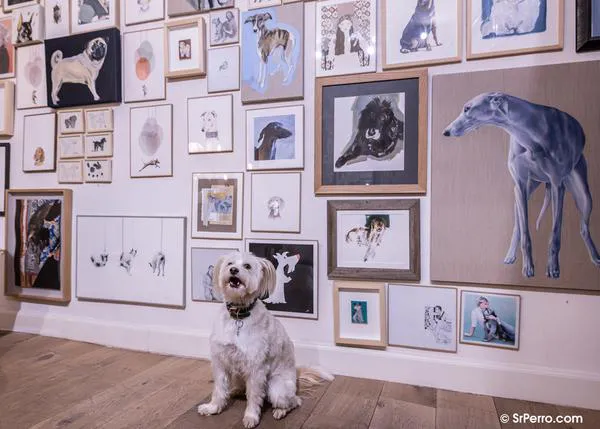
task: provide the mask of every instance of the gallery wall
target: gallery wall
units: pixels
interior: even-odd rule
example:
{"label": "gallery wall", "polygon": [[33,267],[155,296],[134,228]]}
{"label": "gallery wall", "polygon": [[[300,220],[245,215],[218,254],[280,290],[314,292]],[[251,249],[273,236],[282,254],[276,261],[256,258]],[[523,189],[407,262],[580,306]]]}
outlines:
{"label": "gallery wall", "polygon": [[[18,110],[15,116],[15,133],[12,142],[10,188],[73,188],[73,215],[94,215],[183,216],[188,218],[186,253],[186,307],[181,309],[82,301],[74,297],[67,307],[21,302],[0,296],[0,328],[68,338],[133,349],[204,358],[208,357],[208,336],[219,304],[191,301],[190,248],[195,247],[244,248],[244,240],[191,240],[189,233],[192,193],[192,173],[211,172],[245,172],[243,238],[318,240],[318,320],[280,318],[295,344],[299,362],[305,364],[319,364],[339,374],[374,378],[462,391],[600,409],[600,338],[596,330],[600,323],[600,296],[503,289],[458,285],[460,289],[521,294],[521,340],[519,352],[460,344],[456,354],[414,350],[389,346],[383,351],[334,346],[332,281],[327,279],[327,200],[336,198],[314,197],[314,89],[315,3],[305,3],[304,97],[301,101],[269,104],[269,107],[304,105],[305,159],[301,177],[301,234],[271,234],[250,232],[250,174],[246,172],[245,111],[256,106],[242,106],[239,92],[234,92],[234,151],[230,153],[189,155],[187,148],[187,98],[208,95],[205,78],[168,82],[166,103],[173,104],[173,177],[131,180],[129,172],[129,111],[132,104],[121,104],[114,109],[114,130],[113,179],[111,184],[58,185],[55,173],[23,174],[21,147],[24,111]],[[434,75],[582,61],[600,60],[600,52],[575,54],[575,2],[567,1],[565,7],[565,38],[563,51],[457,63],[429,68],[429,101],[431,106],[431,80]],[[429,167],[428,193],[421,198],[421,285],[431,285],[430,267],[431,171]],[[134,30],[155,28],[163,23],[137,25]],[[236,7],[245,10],[246,0],[236,0]],[[0,228],[0,240],[5,241],[3,224]],[[431,166],[431,154],[428,150],[428,165]],[[77,278],[74,265],[71,279]],[[132,31],[122,26],[122,32]],[[39,113],[52,111],[44,108]],[[428,119],[431,125],[431,108]]]}

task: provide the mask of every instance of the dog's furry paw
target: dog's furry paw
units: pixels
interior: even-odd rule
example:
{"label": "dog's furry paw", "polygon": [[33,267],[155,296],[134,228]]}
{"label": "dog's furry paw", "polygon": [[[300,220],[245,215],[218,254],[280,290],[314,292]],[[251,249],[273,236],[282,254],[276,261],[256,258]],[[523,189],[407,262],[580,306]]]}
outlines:
{"label": "dog's furry paw", "polygon": [[250,414],[245,414],[243,418],[243,424],[245,428],[249,429],[253,428],[257,426],[260,420],[259,416],[254,415]]}
{"label": "dog's furry paw", "polygon": [[288,411],[287,409],[278,408],[274,408],[276,409],[273,409],[273,415],[274,419],[279,420],[283,418],[287,415]]}
{"label": "dog's furry paw", "polygon": [[206,416],[211,415],[219,414],[221,410],[216,404],[210,403],[205,403],[207,404],[203,404],[199,405],[197,410],[198,414]]}

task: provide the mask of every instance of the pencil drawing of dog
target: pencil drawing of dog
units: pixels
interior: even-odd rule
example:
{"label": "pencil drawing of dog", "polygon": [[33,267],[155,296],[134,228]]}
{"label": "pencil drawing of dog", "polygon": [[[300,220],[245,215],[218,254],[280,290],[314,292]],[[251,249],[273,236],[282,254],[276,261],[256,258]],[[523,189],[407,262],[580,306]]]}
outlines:
{"label": "pencil drawing of dog", "polygon": [[247,403],[243,419],[244,428],[252,428],[258,425],[264,399],[268,398],[273,407],[274,419],[282,419],[292,410],[301,405],[301,396],[304,390],[332,379],[331,375],[321,370],[308,368],[296,368],[293,344],[281,323],[266,308],[259,298],[273,292],[276,284],[275,268],[269,261],[247,253],[234,252],[223,256],[216,262],[213,276],[214,288],[222,294],[224,302],[221,306],[210,336],[211,361],[214,380],[213,392],[210,402],[198,405],[198,414],[211,415],[222,413],[232,395],[245,392]]}
{"label": "pencil drawing of dog", "polygon": [[137,250],[132,248],[128,253],[122,252],[120,256],[120,267],[123,267],[126,271],[128,275],[131,275],[131,271],[133,262],[134,259],[137,254]]}
{"label": "pencil drawing of dog", "polygon": [[284,139],[292,136],[292,132],[283,126],[282,122],[271,122],[261,130],[259,137],[255,145],[255,160],[273,160],[277,159],[276,142],[280,139]]}
{"label": "pencil drawing of dog", "polygon": [[587,177],[587,163],[583,152],[585,145],[585,134],[579,122],[567,113],[552,107],[536,104],[502,92],[490,92],[478,95],[466,103],[461,114],[442,132],[446,136],[460,137],[485,125],[497,126],[507,132],[510,137],[508,168],[513,180],[515,197],[514,210],[515,221],[510,246],[503,263],[513,264],[517,256],[517,248],[520,244],[523,261],[522,272],[525,277],[534,277],[534,265],[532,255],[532,246],[529,228],[528,201],[539,185],[545,184],[545,199],[537,221],[538,226],[548,205],[552,202],[552,235],[550,239],[546,274],[549,278],[560,278],[559,256],[565,191],[570,191],[580,215],[580,232],[593,263],[600,267],[600,257],[590,233],[589,224],[592,208],[592,200]]}
{"label": "pencil drawing of dog", "polygon": [[95,152],[100,151],[104,151],[104,147],[107,141],[106,138],[102,137],[101,139],[97,140],[93,140],[93,151]]}
{"label": "pencil drawing of dog", "polygon": [[403,31],[400,42],[401,50],[402,53],[416,52],[419,49],[425,48],[427,51],[431,50],[431,36],[437,47],[441,45],[437,37],[437,31],[435,5],[435,0],[417,0],[417,4],[414,13]]}
{"label": "pencil drawing of dog", "polygon": [[363,260],[365,262],[374,258],[375,256],[375,248],[380,246],[385,232],[389,226],[389,220],[386,220],[383,216],[373,215],[368,217],[365,226],[356,227],[351,229],[346,233],[345,238],[346,243],[354,243],[362,247],[367,247]]}
{"label": "pencil drawing of dog", "polygon": [[218,150],[220,147],[220,143],[218,127],[218,118],[217,113],[213,110],[203,112],[200,116],[201,124],[201,132],[204,132],[205,138],[206,150]]}
{"label": "pencil drawing of dog", "polygon": [[155,274],[158,276],[162,275],[164,278],[164,271],[166,259],[164,253],[159,251],[153,257],[149,264],[152,269],[153,274]]}
{"label": "pencil drawing of dog", "polygon": [[104,252],[97,255],[92,255],[90,258],[93,266],[98,267],[103,267],[107,265],[109,255],[105,252]]}

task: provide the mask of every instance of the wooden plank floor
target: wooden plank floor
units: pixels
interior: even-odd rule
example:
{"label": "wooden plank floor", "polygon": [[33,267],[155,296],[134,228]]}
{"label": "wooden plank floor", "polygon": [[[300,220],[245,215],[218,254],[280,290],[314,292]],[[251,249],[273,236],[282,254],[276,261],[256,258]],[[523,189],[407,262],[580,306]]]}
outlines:
{"label": "wooden plank floor", "polygon": [[[212,386],[210,366],[207,361],[172,357],[103,347],[91,344],[19,333],[0,332],[0,429],[90,428],[115,429],[127,428],[212,429],[243,428],[241,421],[245,405],[244,399],[236,399],[225,412],[218,416],[202,417],[196,413],[196,405],[209,399]],[[467,394],[365,379],[337,376],[334,381],[321,387],[304,399],[303,405],[281,421],[273,420],[270,408],[266,405],[259,428],[318,429],[339,428],[384,429],[388,428],[441,429],[561,428],[600,429],[600,411],[584,410],[544,404]],[[499,416],[505,413],[528,413],[532,415],[583,415],[583,424],[561,425],[500,423]]]}

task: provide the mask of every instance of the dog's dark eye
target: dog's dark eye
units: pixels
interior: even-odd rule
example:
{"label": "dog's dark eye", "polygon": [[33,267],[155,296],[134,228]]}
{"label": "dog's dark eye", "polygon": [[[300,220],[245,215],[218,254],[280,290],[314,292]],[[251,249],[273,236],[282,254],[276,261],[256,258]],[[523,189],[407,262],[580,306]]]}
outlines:
{"label": "dog's dark eye", "polygon": [[230,262],[226,264],[228,265],[226,266],[229,266],[234,265],[232,264],[234,263]]}
{"label": "dog's dark eye", "polygon": [[250,270],[251,269],[251,265],[249,264],[244,264],[244,268],[247,270]]}
{"label": "dog's dark eye", "polygon": [[471,109],[471,106],[468,105],[464,107],[464,113],[468,113]]}

